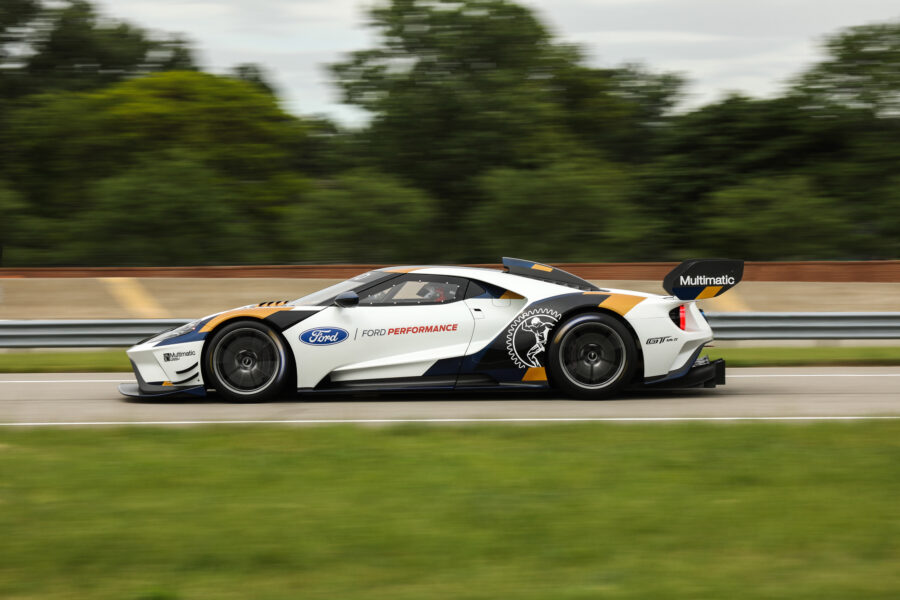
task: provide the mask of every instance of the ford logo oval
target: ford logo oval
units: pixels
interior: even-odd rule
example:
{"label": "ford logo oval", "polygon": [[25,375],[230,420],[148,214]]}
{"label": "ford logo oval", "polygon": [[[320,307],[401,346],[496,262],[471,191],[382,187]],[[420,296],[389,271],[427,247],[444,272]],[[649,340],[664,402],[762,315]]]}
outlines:
{"label": "ford logo oval", "polygon": [[347,331],[341,328],[333,327],[320,327],[303,331],[299,337],[300,341],[309,345],[328,345],[340,343],[346,339],[349,335]]}

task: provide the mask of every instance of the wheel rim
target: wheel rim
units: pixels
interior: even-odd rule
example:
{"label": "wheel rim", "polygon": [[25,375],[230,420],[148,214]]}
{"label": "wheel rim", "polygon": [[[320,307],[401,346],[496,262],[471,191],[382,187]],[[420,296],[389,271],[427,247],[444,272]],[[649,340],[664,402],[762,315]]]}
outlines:
{"label": "wheel rim", "polygon": [[229,332],[221,338],[213,353],[212,364],[218,381],[230,391],[237,394],[248,395],[264,390],[277,378],[282,364],[281,354],[273,339],[264,332],[251,328],[241,328]]}
{"label": "wheel rim", "polygon": [[595,389],[604,388],[616,382],[626,367],[626,350],[624,342],[618,332],[603,323],[582,323],[570,330],[563,341],[560,352],[560,356],[564,374],[571,381],[581,387]]}

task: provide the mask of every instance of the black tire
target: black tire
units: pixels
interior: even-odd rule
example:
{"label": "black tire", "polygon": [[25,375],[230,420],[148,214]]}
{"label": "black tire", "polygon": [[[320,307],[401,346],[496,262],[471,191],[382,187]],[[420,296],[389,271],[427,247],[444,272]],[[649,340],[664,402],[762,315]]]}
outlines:
{"label": "black tire", "polygon": [[638,351],[631,333],[620,321],[606,314],[592,313],[578,315],[566,321],[554,331],[552,340],[548,350],[548,367],[551,384],[571,396],[582,399],[599,400],[612,397],[631,381],[638,363]]}
{"label": "black tire", "polygon": [[214,332],[206,347],[204,358],[204,371],[209,387],[215,388],[218,394],[233,402],[263,402],[274,398],[283,392],[286,384],[291,378],[289,374],[292,363],[286,343],[278,333],[264,323],[253,321],[236,321],[225,325]]}

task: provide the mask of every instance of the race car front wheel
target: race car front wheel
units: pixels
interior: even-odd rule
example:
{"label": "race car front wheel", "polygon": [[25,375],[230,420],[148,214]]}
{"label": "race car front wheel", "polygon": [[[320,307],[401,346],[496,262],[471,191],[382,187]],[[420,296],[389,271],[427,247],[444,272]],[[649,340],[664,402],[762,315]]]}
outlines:
{"label": "race car front wheel", "polygon": [[286,382],[289,362],[287,350],[283,339],[273,330],[263,323],[251,321],[239,321],[225,326],[215,332],[210,341],[205,358],[205,371],[208,375],[210,385],[222,396],[232,401],[245,402],[259,402],[275,398],[282,390]]}
{"label": "race car front wheel", "polygon": [[632,379],[637,363],[637,350],[632,336],[625,326],[616,319],[607,314],[580,314],[565,322],[554,332],[548,354],[548,367],[551,383],[571,396],[586,399],[604,399],[612,396]]}

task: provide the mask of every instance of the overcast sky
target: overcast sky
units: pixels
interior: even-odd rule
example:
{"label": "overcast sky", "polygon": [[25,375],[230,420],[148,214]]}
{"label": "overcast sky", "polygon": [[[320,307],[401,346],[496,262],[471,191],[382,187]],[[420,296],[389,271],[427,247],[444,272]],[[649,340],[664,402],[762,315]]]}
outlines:
{"label": "overcast sky", "polygon": [[[521,2],[535,9],[559,39],[580,44],[594,66],[611,66],[638,60],[655,70],[676,71],[686,77],[689,107],[714,100],[727,91],[738,91],[761,98],[778,92],[785,80],[822,56],[818,48],[823,36],[845,27],[900,18],[900,3],[896,0],[526,0]],[[239,63],[254,62],[267,67],[286,109],[295,114],[327,114],[347,124],[360,122],[363,114],[338,102],[338,96],[324,65],[337,61],[348,51],[370,47],[374,39],[364,26],[364,10],[373,0],[98,0],[106,16],[127,20],[146,28],[185,34],[195,43],[202,66],[213,72],[222,72]]]}

